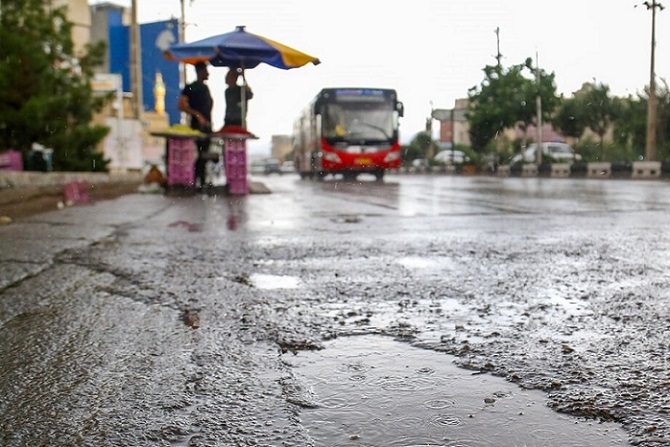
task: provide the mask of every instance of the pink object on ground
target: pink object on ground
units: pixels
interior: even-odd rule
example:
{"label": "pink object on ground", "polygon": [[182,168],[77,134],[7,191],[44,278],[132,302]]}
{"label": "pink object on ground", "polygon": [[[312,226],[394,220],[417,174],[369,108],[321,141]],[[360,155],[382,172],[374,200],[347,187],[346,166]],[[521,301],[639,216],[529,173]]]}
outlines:
{"label": "pink object on ground", "polygon": [[86,203],[90,201],[90,197],[87,191],[89,184],[85,182],[81,181],[74,181],[66,183],[63,187],[63,193],[66,204],[77,204]]}
{"label": "pink object on ground", "polygon": [[22,156],[20,151],[13,150],[9,150],[4,152],[0,153],[0,171],[23,171],[23,161]]}

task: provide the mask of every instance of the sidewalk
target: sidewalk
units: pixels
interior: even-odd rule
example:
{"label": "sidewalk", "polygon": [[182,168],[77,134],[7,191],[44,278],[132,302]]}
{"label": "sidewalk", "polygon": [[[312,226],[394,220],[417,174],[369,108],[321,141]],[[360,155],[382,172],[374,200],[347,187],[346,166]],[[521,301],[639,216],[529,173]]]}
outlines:
{"label": "sidewalk", "polygon": [[[0,171],[0,225],[5,224],[40,213],[56,210],[65,206],[64,185],[73,182],[84,182],[87,186],[86,191],[91,202],[99,200],[112,199],[127,194],[137,193],[144,180],[144,174],[140,172],[114,173],[56,172],[45,173],[36,172]],[[271,192],[263,183],[249,181],[249,194],[266,194]]]}
{"label": "sidewalk", "polygon": [[63,186],[71,182],[83,182],[88,185],[87,191],[91,201],[108,199],[135,192],[143,180],[142,172],[118,173],[55,172],[44,173],[40,172],[26,172],[8,171],[0,173],[0,223],[8,223],[14,220],[30,216],[38,213],[56,210],[64,205]]}

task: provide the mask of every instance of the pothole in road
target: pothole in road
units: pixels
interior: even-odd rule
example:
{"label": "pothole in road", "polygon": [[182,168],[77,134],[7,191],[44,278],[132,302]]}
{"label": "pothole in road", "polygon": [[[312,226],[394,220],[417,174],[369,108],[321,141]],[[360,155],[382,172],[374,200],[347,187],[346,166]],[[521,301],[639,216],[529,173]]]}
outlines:
{"label": "pothole in road", "polygon": [[285,361],[293,367],[299,384],[293,402],[303,402],[299,418],[317,446],[383,446],[387,447],[432,446],[468,447],[497,445],[516,446],[626,446],[627,435],[619,425],[588,420],[555,413],[546,406],[546,395],[539,391],[524,390],[501,378],[483,374],[474,374],[452,364],[453,357],[442,353],[416,348],[388,337],[367,335],[339,338],[326,343],[323,350],[285,354]]}

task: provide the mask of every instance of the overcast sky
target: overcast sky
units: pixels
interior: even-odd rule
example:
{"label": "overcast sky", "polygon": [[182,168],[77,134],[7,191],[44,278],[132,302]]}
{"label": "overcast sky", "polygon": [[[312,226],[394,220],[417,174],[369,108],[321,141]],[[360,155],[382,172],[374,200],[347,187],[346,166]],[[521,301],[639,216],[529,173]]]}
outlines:
{"label": "overcast sky", "polygon": [[[522,63],[526,57],[539,57],[539,65],[548,72],[555,72],[558,91],[568,96],[585,82],[596,80],[609,85],[614,95],[625,96],[641,92],[649,82],[650,70],[651,12],[638,0],[415,0],[411,1],[345,0],[326,2],[311,0],[186,0],[187,42],[233,30],[238,25],[246,25],[247,31],[267,37],[320,58],[323,63],[285,71],[262,65],[246,73],[256,97],[249,103],[248,128],[261,138],[252,144],[253,148],[269,147],[271,135],[291,133],[293,122],[303,106],[323,87],[378,87],[395,88],[405,105],[405,116],[401,123],[402,140],[406,141],[423,128],[432,108],[452,108],[456,99],[467,97],[468,89],[481,83],[483,66],[496,63],[497,43],[495,31],[498,27],[503,67]],[[659,79],[665,79],[670,72],[670,10],[656,13],[656,72]],[[151,22],[180,16],[180,0],[137,0],[139,22]],[[225,69],[211,67],[209,84],[215,99],[214,121],[222,124],[225,107],[223,98]],[[129,7],[130,0],[117,2]]]}

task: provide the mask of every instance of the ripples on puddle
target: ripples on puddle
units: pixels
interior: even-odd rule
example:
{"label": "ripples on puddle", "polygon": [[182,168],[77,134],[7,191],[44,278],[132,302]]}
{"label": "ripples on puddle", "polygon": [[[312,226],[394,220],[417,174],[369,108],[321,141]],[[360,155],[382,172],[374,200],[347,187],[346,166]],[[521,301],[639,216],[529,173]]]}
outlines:
{"label": "ripples on puddle", "polygon": [[416,348],[390,338],[371,335],[339,338],[326,343],[323,350],[286,355],[285,360],[292,365],[298,378],[307,386],[316,403],[315,408],[302,408],[299,418],[317,446],[441,447],[520,446],[569,446],[610,447],[627,445],[625,432],[616,424],[595,422],[556,413],[545,405],[546,395],[539,391],[524,390],[503,379],[458,368],[447,354]]}

